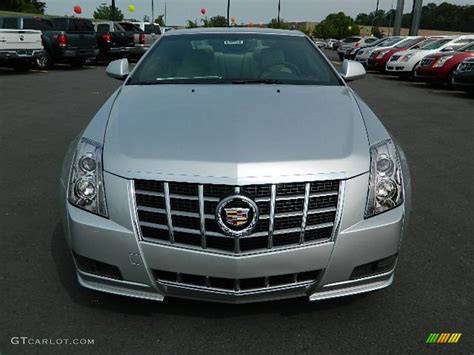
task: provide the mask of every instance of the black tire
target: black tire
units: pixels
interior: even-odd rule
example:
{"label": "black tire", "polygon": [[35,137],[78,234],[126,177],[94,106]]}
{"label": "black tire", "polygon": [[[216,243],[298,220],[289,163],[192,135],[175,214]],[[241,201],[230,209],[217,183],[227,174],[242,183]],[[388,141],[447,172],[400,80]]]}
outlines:
{"label": "black tire", "polygon": [[27,72],[31,69],[31,65],[32,66],[30,62],[19,62],[12,65],[13,69],[17,72]]}
{"label": "black tire", "polygon": [[41,70],[45,70],[50,69],[53,65],[54,63],[51,54],[47,51],[45,51],[45,54],[37,59],[36,62],[36,66]]}
{"label": "black tire", "polygon": [[76,68],[80,68],[84,66],[86,61],[84,58],[76,58],[72,60],[71,59],[70,66]]}

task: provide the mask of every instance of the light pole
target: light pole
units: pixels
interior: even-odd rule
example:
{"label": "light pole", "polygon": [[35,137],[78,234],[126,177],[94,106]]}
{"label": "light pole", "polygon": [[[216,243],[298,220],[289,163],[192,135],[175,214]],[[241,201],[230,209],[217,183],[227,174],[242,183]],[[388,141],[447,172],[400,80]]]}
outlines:
{"label": "light pole", "polygon": [[113,0],[111,1],[112,11],[112,20],[115,21],[116,19],[116,11],[115,0]]}
{"label": "light pole", "polygon": [[280,27],[280,21],[281,5],[281,0],[278,0],[278,8],[277,23],[279,29]]}
{"label": "light pole", "polygon": [[152,14],[151,23],[154,23],[155,19],[154,14],[154,0],[151,0],[151,6]]}
{"label": "light pole", "polygon": [[231,26],[230,25],[230,6],[231,0],[228,0],[227,5],[227,27]]}

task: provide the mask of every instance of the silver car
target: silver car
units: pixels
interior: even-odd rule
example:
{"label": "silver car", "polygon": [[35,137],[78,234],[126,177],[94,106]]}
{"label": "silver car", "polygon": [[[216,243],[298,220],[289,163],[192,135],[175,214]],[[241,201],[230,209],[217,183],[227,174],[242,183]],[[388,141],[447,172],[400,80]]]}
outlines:
{"label": "silver car", "polygon": [[84,287],[105,292],[161,301],[165,296],[234,303],[262,301],[303,296],[313,301],[382,289],[392,284],[401,242],[406,233],[410,204],[410,180],[406,159],[401,148],[369,108],[345,82],[365,76],[365,71],[359,63],[344,61],[341,75],[310,39],[301,32],[251,28],[173,30],[164,34],[145,55],[130,73],[126,58],[113,62],[107,68],[108,75],[125,81],[70,146],[63,165],[60,187],[66,237],[76,267],[78,281]]}

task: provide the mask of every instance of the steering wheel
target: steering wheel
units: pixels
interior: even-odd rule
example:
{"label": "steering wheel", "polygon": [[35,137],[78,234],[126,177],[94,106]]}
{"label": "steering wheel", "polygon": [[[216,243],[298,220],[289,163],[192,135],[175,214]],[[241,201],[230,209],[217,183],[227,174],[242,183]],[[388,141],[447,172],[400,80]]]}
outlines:
{"label": "steering wheel", "polygon": [[294,65],[290,63],[284,62],[280,62],[282,63],[275,63],[265,68],[262,72],[260,76],[260,77],[264,77],[266,73],[275,72],[271,69],[273,68],[278,67],[284,67],[290,70],[291,72],[292,73],[298,75],[300,74],[299,69]]}

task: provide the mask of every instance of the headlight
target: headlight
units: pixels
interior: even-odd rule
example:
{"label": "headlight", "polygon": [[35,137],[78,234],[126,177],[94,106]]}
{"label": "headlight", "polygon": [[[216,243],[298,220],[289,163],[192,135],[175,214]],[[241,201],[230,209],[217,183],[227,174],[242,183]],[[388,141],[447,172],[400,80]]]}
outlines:
{"label": "headlight", "polygon": [[384,50],[386,51],[379,52],[376,58],[379,59],[381,58],[389,52],[389,50]]}
{"label": "headlight", "polygon": [[68,199],[71,204],[88,211],[108,218],[103,179],[102,160],[102,146],[101,144],[86,138],[82,138],[78,144],[72,164],[70,175],[68,193]]}
{"label": "headlight", "polygon": [[371,160],[367,204],[365,214],[365,218],[371,217],[401,205],[403,201],[403,190],[402,175],[399,157],[396,147],[390,138],[374,145],[370,149],[370,154]]}
{"label": "headlight", "polygon": [[401,60],[401,62],[407,62],[414,56],[413,52],[412,54],[405,55]]}
{"label": "headlight", "polygon": [[442,67],[446,62],[452,58],[453,58],[453,55],[449,55],[451,56],[446,56],[439,58],[433,66],[433,67],[437,68],[438,67]]}

